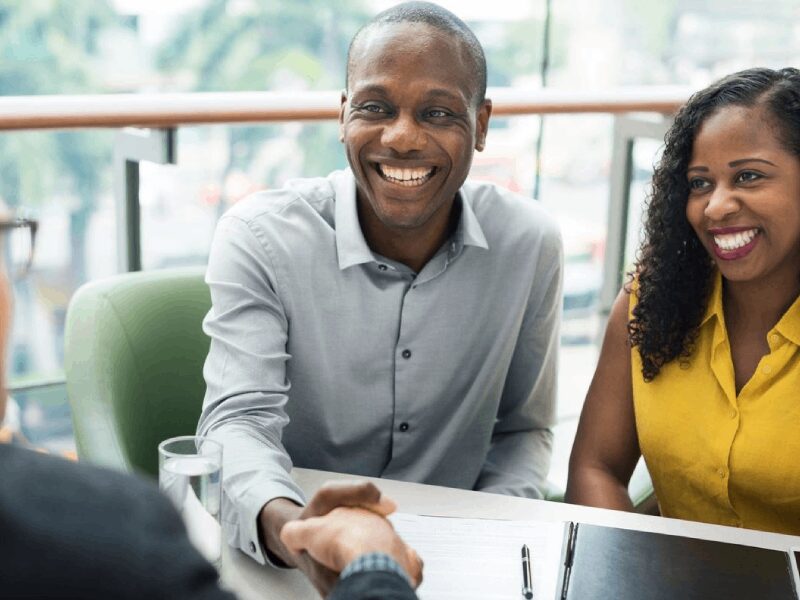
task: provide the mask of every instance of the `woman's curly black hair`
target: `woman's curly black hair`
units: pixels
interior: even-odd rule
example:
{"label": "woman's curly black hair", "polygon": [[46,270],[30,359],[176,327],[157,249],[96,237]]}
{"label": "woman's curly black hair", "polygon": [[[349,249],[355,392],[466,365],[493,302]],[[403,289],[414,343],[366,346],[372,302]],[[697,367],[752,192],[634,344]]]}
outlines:
{"label": "woman's curly black hair", "polygon": [[674,123],[666,134],[663,155],[655,170],[644,225],[644,240],[638,252],[634,270],[626,287],[630,290],[632,278],[638,279],[637,302],[628,325],[629,342],[638,349],[642,362],[642,375],[646,382],[657,376],[662,366],[670,361],[687,359],[692,353],[699,325],[704,314],[713,283],[714,263],[695,234],[685,215],[689,190],[687,171],[696,135],[705,120],[724,106],[764,106],[772,119],[771,123],[785,148],[800,158],[800,71],[793,68],[780,69],[754,68],[735,73],[694,94],[676,115]]}

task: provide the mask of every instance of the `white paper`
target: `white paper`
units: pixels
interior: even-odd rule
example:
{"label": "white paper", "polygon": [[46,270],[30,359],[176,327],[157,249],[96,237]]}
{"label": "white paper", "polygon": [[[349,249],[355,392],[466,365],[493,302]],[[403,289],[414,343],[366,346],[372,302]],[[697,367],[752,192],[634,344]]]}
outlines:
{"label": "white paper", "polygon": [[417,592],[421,600],[506,600],[522,600],[522,573],[521,550],[523,544],[527,544],[531,554],[534,600],[555,600],[558,583],[559,565],[565,526],[564,522],[508,521],[438,517],[428,517],[397,513],[389,518],[403,539],[418,552],[424,562],[423,582]]}

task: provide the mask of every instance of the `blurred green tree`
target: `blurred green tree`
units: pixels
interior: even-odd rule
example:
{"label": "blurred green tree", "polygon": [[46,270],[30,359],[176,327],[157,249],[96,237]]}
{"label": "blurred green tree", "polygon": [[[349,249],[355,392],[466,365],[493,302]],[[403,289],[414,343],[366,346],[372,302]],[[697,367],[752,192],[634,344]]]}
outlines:
{"label": "blurred green tree", "polygon": [[[100,36],[118,22],[115,14],[106,0],[71,0],[67,2],[52,0],[0,0],[0,95],[79,94],[97,91],[94,75],[100,60]],[[106,135],[80,135],[70,132],[26,132],[0,136],[0,196],[9,206],[36,205],[56,196],[70,196],[70,268],[66,283],[71,289],[86,280],[86,230],[99,193],[108,182],[103,181],[101,163],[110,159],[110,138]]]}
{"label": "blurred green tree", "polygon": [[[178,88],[196,91],[250,91],[292,89],[329,89],[344,87],[346,53],[352,35],[370,16],[360,0],[343,0],[334,4],[324,0],[288,0],[265,2],[250,0],[209,0],[202,10],[192,12],[159,50],[157,60],[160,70],[172,75]],[[303,174],[322,175],[345,164],[344,155],[329,125],[306,124],[297,133],[298,146],[306,150],[302,156]],[[280,132],[283,125],[228,128],[228,161],[222,176],[223,181],[235,169],[245,170],[259,150],[260,143]],[[266,184],[269,173],[258,173],[259,184]]]}

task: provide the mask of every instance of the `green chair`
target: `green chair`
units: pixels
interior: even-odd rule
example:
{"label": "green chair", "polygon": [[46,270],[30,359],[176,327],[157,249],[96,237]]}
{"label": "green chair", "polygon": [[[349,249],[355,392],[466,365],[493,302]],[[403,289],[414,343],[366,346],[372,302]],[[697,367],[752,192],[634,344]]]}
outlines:
{"label": "green chair", "polygon": [[205,387],[202,371],[210,342],[202,330],[202,321],[211,304],[209,291],[203,279],[204,268],[184,268],[125,274],[90,283],[80,288],[71,300],[67,313],[65,337],[65,362],[66,380],[79,458],[126,471],[135,471],[156,477],[158,470],[157,444],[166,438],[194,433],[201,410]]}

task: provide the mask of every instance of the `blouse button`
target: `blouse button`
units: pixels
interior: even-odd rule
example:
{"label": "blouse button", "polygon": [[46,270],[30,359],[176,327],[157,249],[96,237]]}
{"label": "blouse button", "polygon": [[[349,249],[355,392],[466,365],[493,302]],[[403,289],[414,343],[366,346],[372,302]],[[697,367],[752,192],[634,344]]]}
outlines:
{"label": "blouse button", "polygon": [[720,477],[724,479],[726,476],[726,472],[724,469],[720,469],[717,471]]}
{"label": "blouse button", "polygon": [[771,341],[775,344],[779,343],[780,339],[780,336],[777,334],[772,334],[771,337]]}
{"label": "blouse button", "polygon": [[771,366],[768,364],[767,364],[763,366],[762,370],[764,374],[770,374],[772,370]]}

